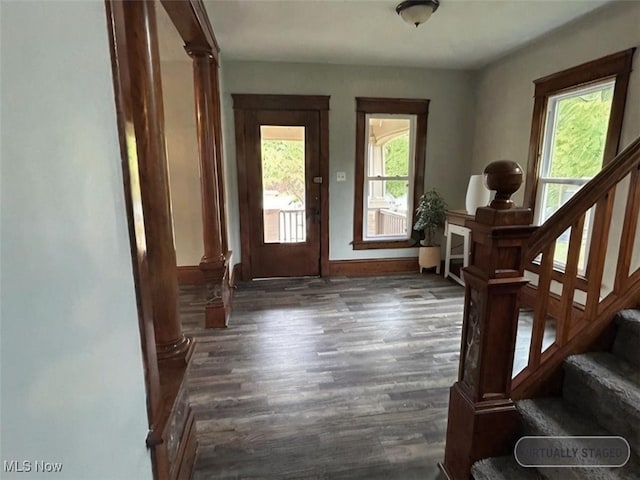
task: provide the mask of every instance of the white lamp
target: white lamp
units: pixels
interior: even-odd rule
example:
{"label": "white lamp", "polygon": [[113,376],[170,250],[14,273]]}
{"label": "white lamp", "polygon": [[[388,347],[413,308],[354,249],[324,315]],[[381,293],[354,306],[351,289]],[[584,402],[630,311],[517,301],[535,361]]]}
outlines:
{"label": "white lamp", "polygon": [[439,0],[406,0],[397,5],[396,11],[402,18],[405,22],[416,27],[425,22],[429,19],[433,12],[435,12],[439,6]]}
{"label": "white lamp", "polygon": [[465,206],[468,214],[474,215],[478,207],[487,206],[490,200],[491,192],[486,186],[484,178],[484,175],[472,175],[470,178],[466,195]]}

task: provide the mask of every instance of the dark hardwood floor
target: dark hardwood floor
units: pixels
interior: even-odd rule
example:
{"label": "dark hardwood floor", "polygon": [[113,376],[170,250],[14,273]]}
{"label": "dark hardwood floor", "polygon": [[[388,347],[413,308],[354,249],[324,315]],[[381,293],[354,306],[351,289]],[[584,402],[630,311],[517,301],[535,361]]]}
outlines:
{"label": "dark hardwood floor", "polygon": [[181,287],[181,311],[185,331],[198,339],[189,380],[191,401],[196,412],[199,452],[194,479],[253,478],[292,478],[439,479],[436,464],[443,457],[448,391],[456,376],[463,305],[463,288],[430,273],[383,277],[273,280],[240,283],[235,293],[233,317],[227,330],[203,330],[204,297],[202,287]]}
{"label": "dark hardwood floor", "polygon": [[[345,479],[440,479],[436,464],[443,458],[449,388],[457,376],[464,289],[458,285],[433,274],[412,274],[379,277],[280,279],[240,283],[234,295],[234,308],[228,330],[204,330],[204,287],[195,286],[181,287],[181,316],[186,332],[199,340],[189,376],[190,398],[196,413],[199,449],[194,479],[270,478]],[[526,361],[530,331],[530,315],[521,316],[516,366]]]}

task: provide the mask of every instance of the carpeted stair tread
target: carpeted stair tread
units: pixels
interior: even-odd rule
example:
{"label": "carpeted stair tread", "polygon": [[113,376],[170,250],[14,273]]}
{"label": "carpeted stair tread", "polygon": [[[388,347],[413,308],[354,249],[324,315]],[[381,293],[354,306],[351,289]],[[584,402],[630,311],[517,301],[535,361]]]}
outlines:
{"label": "carpeted stair tread", "polygon": [[597,435],[612,435],[606,429],[583,415],[573,406],[564,401],[559,397],[529,399],[517,401],[516,406],[521,416],[524,435],[545,436]]}
{"label": "carpeted stair tread", "polygon": [[477,462],[472,466],[471,471],[472,475],[475,480],[539,480],[544,479],[535,468],[525,468],[519,465],[512,456],[503,456],[484,459]]}
{"label": "carpeted stair tread", "polygon": [[[522,435],[545,436],[607,436],[616,435],[580,413],[577,408],[557,397],[522,400],[515,403],[521,417]],[[598,468],[594,467],[574,468],[563,467],[559,468],[547,467],[537,469],[544,478],[551,480],[584,480],[606,480],[611,479],[640,480],[640,464],[637,457],[633,453],[629,461],[623,468]]]}
{"label": "carpeted stair tread", "polygon": [[618,330],[614,342],[612,350],[616,355],[620,356],[640,370],[640,310],[636,309],[622,310],[616,315],[615,320]]}
{"label": "carpeted stair tread", "polygon": [[[530,479],[567,480],[640,480],[640,308],[620,311],[614,318],[617,329],[611,352],[596,352],[571,356],[563,363],[564,377],[562,397],[529,399],[517,401],[516,406],[520,414],[521,435],[562,437],[567,436],[620,436],[626,439],[631,448],[631,455],[625,467],[548,467],[526,468],[520,466],[512,456],[490,458],[477,461],[472,468],[472,474],[475,480]],[[574,439],[578,446],[585,445],[581,439]],[[566,439],[553,440],[562,444]]]}
{"label": "carpeted stair tread", "polygon": [[640,370],[619,357],[605,352],[600,352],[572,356],[566,359],[564,365],[565,377],[563,387],[563,398],[574,405],[585,415],[591,417],[599,424],[605,426],[613,434],[623,436],[629,443],[633,451],[640,455]]}

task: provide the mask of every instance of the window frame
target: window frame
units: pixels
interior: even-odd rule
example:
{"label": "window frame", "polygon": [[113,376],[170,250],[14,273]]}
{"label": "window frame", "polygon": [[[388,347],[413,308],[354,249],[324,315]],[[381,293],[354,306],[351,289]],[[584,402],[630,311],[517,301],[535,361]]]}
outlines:
{"label": "window frame", "polygon": [[[413,191],[414,187],[412,179],[414,178],[415,166],[416,133],[417,117],[415,114],[365,114],[365,139],[368,139],[370,135],[370,118],[391,119],[401,119],[409,121],[409,137],[410,141],[409,150],[409,168],[406,176],[372,176],[369,174],[370,168],[370,158],[368,154],[368,149],[365,148],[363,191],[363,200],[362,204],[363,214],[363,226],[362,231],[363,237],[363,241],[367,242],[378,241],[404,241],[411,238],[411,229],[408,229],[407,233],[401,237],[400,235],[379,235],[374,237],[370,237],[366,234],[368,225],[368,215],[369,207],[368,203],[371,181],[399,181],[406,180],[408,185],[407,200],[407,212],[413,212]],[[399,137],[395,137],[386,141],[391,141]]]}
{"label": "window frame", "polygon": [[[537,221],[538,215],[536,208],[541,183],[540,177],[549,98],[581,88],[611,80],[615,83],[604,150],[602,167],[606,166],[618,153],[621,134],[629,80],[635,48],[631,48],[534,80],[535,90],[528,159],[523,206],[532,210]],[[584,281],[589,274],[589,265],[587,260],[586,268],[578,270],[578,281]],[[539,262],[535,259],[527,268],[539,274]],[[562,274],[565,266],[554,261],[554,272]],[[591,235],[591,225],[585,225],[587,235]],[[584,258],[588,258],[587,251]]]}
{"label": "window frame", "polygon": [[395,115],[415,115],[415,138],[413,150],[413,176],[409,178],[409,193],[412,199],[410,222],[411,228],[415,222],[416,213],[414,208],[424,190],[424,175],[426,159],[427,123],[429,99],[411,99],[356,97],[356,140],[354,214],[354,228],[352,245],[354,250],[401,248],[415,247],[417,243],[413,238],[410,231],[407,239],[387,239],[383,238],[369,239],[364,239],[364,213],[367,207],[365,203],[368,187],[364,184],[369,180],[366,168],[368,117],[372,115],[390,116]]}
{"label": "window frame", "polygon": [[[612,77],[599,81],[593,82],[587,85],[581,85],[558,94],[550,94],[547,98],[547,104],[542,141],[542,150],[539,159],[540,164],[538,177],[537,179],[538,185],[535,203],[536,207],[534,211],[534,224],[540,225],[544,216],[543,208],[544,196],[544,189],[545,185],[564,185],[575,186],[580,188],[590,181],[592,177],[555,177],[551,176],[550,171],[553,163],[552,152],[557,130],[557,110],[560,102],[568,98],[586,94],[599,90],[611,85],[615,88],[615,81]],[[601,166],[604,166],[604,150],[603,153],[603,162]],[[613,99],[612,97],[611,108],[613,105]]]}
{"label": "window frame", "polygon": [[539,178],[542,166],[542,156],[549,97],[554,96],[580,88],[610,80],[615,80],[615,84],[603,156],[603,168],[615,157],[618,152],[630,73],[632,68],[632,61],[635,48],[631,48],[543,77],[534,81],[535,86],[534,103],[530,139],[528,161],[523,205],[535,211],[540,183]]}

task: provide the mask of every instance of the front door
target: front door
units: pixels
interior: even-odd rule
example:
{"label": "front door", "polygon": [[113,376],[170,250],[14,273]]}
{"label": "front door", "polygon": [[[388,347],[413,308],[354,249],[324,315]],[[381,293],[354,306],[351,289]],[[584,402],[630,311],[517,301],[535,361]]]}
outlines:
{"label": "front door", "polygon": [[[246,110],[244,116],[244,172],[240,172],[245,177],[247,207],[242,209],[249,218],[242,223],[248,231],[248,252],[243,250],[243,262],[250,260],[249,270],[251,278],[291,276],[316,276],[320,274],[320,231],[321,185],[322,181],[320,165],[320,115],[318,111],[302,110]],[[245,259],[247,252],[250,259]]]}

